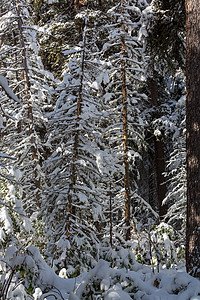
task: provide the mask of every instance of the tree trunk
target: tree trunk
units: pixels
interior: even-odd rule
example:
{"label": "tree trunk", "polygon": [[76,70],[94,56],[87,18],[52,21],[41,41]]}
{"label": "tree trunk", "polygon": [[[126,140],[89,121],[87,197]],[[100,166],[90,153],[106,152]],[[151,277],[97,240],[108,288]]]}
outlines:
{"label": "tree trunk", "polygon": [[79,0],[74,0],[74,9],[77,10],[79,4]]}
{"label": "tree trunk", "polygon": [[38,177],[38,173],[37,169],[38,159],[37,150],[36,146],[35,141],[33,126],[33,117],[32,104],[30,100],[31,96],[30,87],[31,87],[28,68],[27,57],[26,49],[23,32],[23,25],[21,15],[20,8],[18,0],[16,0],[16,9],[18,17],[18,27],[20,35],[20,40],[22,49],[22,53],[23,71],[24,84],[26,96],[28,119],[30,137],[31,145],[32,159],[34,162],[34,167],[35,167],[33,171],[34,175],[34,181],[36,193],[35,195],[36,199],[36,205],[37,205],[39,209],[41,204],[40,202],[40,198],[39,191],[41,187],[41,183],[39,178]]}
{"label": "tree trunk", "polygon": [[[127,109],[127,97],[126,80],[126,76],[125,61],[126,57],[125,42],[125,28],[123,20],[121,26],[122,31],[121,40],[121,50],[122,56],[121,65],[121,69],[122,91],[122,99],[123,109],[122,113],[123,119],[123,140],[124,162],[124,179],[125,201],[125,214],[126,234],[126,240],[130,240],[130,191],[129,170],[129,166],[127,153],[128,151],[128,130]],[[123,19],[124,12],[124,8],[123,6],[124,2],[125,1],[121,0],[121,11],[122,21]]]}
{"label": "tree trunk", "polygon": [[112,185],[110,181],[110,185],[109,200],[109,209],[110,225],[110,244],[111,248],[113,244],[113,214],[112,199],[113,201],[112,196]]}
{"label": "tree trunk", "polygon": [[[154,137],[155,160],[156,175],[157,187],[157,198],[158,202],[159,216],[162,221],[163,217],[167,214],[167,205],[163,205],[162,203],[165,197],[167,190],[165,182],[165,179],[163,174],[165,170],[165,165],[164,154],[163,143],[160,137]],[[156,81],[155,78],[149,78],[149,82],[151,95],[152,103],[153,107],[158,107],[158,86]],[[155,113],[154,118],[156,118],[159,116]]]}
{"label": "tree trunk", "polygon": [[200,102],[199,104],[200,96],[200,78],[199,74],[200,66],[200,27],[199,0],[186,0],[186,150],[187,172],[187,212],[186,235],[186,266],[187,272],[196,277],[200,277],[200,198]]}
{"label": "tree trunk", "polygon": [[79,9],[79,0],[74,0],[74,9],[77,13]]}
{"label": "tree trunk", "polygon": [[81,118],[80,119],[82,108],[82,99],[83,81],[84,73],[85,59],[86,29],[86,24],[85,27],[83,35],[83,47],[81,61],[81,68],[80,85],[78,94],[77,105],[77,106],[76,129],[74,137],[73,154],[71,166],[71,182],[69,188],[68,200],[67,209],[67,213],[66,224],[65,233],[66,237],[70,237],[71,219],[72,215],[75,215],[75,208],[73,205],[73,201],[72,197],[74,185],[76,184],[76,167],[75,167],[78,155],[79,135],[79,125]]}

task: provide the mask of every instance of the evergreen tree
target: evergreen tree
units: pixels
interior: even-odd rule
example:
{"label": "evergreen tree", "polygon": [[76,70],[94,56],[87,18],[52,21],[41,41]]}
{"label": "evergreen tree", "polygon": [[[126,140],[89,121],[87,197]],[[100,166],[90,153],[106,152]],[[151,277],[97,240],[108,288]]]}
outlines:
{"label": "evergreen tree", "polygon": [[[93,84],[95,76],[98,72],[98,64],[93,53],[96,49],[95,42],[92,37],[94,37],[93,22],[93,14],[85,10],[76,16],[82,24],[82,40],[75,46],[71,49],[65,51],[66,59],[66,70],[63,76],[63,80],[57,89],[58,97],[54,111],[51,117],[51,134],[49,141],[53,150],[53,154],[46,162],[46,170],[48,173],[49,182],[42,208],[43,209],[44,219],[48,231],[47,233],[50,239],[48,249],[50,256],[56,257],[59,263],[64,264],[65,268],[70,263],[74,265],[75,260],[79,262],[77,269],[83,264],[87,264],[91,254],[92,245],[98,241],[96,231],[97,224],[101,216],[100,195],[98,191],[99,174],[96,161],[96,155],[98,148],[97,141],[100,135],[98,131],[97,123],[100,116],[100,105],[94,91]],[[69,253],[73,253],[72,257]]]}
{"label": "evergreen tree", "polygon": [[[169,110],[174,110],[171,105],[171,96],[169,90],[169,86],[172,82],[176,82],[179,73],[184,71],[184,66],[185,62],[184,53],[185,46],[184,39],[185,26],[184,19],[184,1],[177,2],[172,0],[173,1],[152,1],[151,5],[143,12],[143,25],[140,32],[141,37],[144,41],[145,48],[148,82],[153,108],[151,111],[152,120],[150,120],[150,134],[154,136],[153,140],[155,166],[151,167],[156,175],[156,186],[154,183],[153,186],[157,192],[155,196],[157,199],[159,214],[161,219],[164,219],[170,206],[167,207],[169,202],[164,201],[166,195],[171,192],[165,181],[163,174],[167,165],[166,161],[169,160],[168,143],[171,145],[176,141],[166,140],[165,135],[168,131],[167,121],[165,121],[166,127],[161,120],[164,119]],[[175,143],[173,147],[177,147]],[[171,173],[169,177],[173,174]]]}
{"label": "evergreen tree", "polygon": [[[3,251],[11,244],[18,242],[19,237],[22,241],[25,237],[25,231],[30,232],[31,226],[29,221],[23,210],[23,209],[20,197],[20,189],[18,185],[19,173],[17,172],[13,172],[13,164],[16,158],[8,155],[9,149],[7,149],[7,153],[0,152],[0,217],[0,222],[1,226],[0,233],[0,250]],[[9,118],[15,119],[15,110],[10,109],[8,113],[5,107],[5,103],[11,107],[13,106],[13,102],[19,104],[20,102],[17,96],[13,92],[11,88],[9,87],[7,79],[4,76],[0,75],[0,85],[2,88],[0,92],[1,103],[0,128],[0,135],[4,137],[4,131],[6,131],[6,120]],[[0,148],[5,150],[5,146],[1,138]]]}
{"label": "evergreen tree", "polygon": [[6,134],[3,135],[4,144],[9,147],[11,155],[16,156],[17,160],[14,167],[21,172],[20,183],[23,187],[22,196],[24,206],[29,213],[40,207],[41,203],[41,193],[44,182],[44,178],[41,169],[41,164],[44,159],[45,153],[42,142],[44,142],[46,131],[46,121],[44,115],[45,109],[50,103],[50,88],[48,88],[47,82],[52,79],[44,70],[41,60],[38,54],[38,47],[35,30],[30,25],[30,18],[27,1],[18,1],[10,0],[1,4],[3,8],[7,10],[1,19],[1,31],[3,37],[1,47],[1,56],[3,64],[2,70],[12,84],[13,89],[17,94],[20,99],[22,99],[21,104],[16,107],[16,127],[13,126],[13,121],[9,120],[6,125]]}
{"label": "evergreen tree", "polygon": [[164,200],[168,207],[168,211],[166,216],[168,223],[181,233],[182,240],[185,240],[186,221],[186,160],[185,121],[185,80],[180,73],[170,84],[171,90],[169,91],[171,100],[169,114],[164,116],[163,120],[166,124],[162,126],[164,126],[167,138],[167,143],[168,145],[167,150],[169,157],[166,167],[165,178],[167,187],[167,191],[166,196]]}
{"label": "evergreen tree", "polygon": [[144,9],[145,3],[140,2],[140,6],[136,1],[119,2],[115,7],[108,9],[109,22],[104,28],[106,31],[106,38],[101,50],[103,59],[107,62],[106,74],[109,79],[108,82],[102,82],[104,93],[104,105],[106,120],[104,127],[105,136],[108,142],[107,143],[108,150],[115,162],[115,169],[113,168],[113,176],[110,181],[114,187],[114,191],[112,194],[113,207],[120,208],[116,221],[118,228],[122,228],[126,239],[129,240],[131,236],[131,227],[135,225],[133,222],[131,226],[131,221],[134,215],[137,215],[136,208],[136,203],[140,202],[140,198],[137,193],[137,172],[135,168],[143,140],[143,120],[139,117],[140,111],[139,109],[142,97],[138,91],[142,84],[142,77],[143,73],[141,55],[142,50],[137,35],[140,27],[141,9]]}

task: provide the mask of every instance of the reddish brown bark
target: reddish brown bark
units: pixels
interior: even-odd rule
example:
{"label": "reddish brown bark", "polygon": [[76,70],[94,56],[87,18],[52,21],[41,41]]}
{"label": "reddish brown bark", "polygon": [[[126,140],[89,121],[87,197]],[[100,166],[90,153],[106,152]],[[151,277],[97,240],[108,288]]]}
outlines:
{"label": "reddish brown bark", "polygon": [[74,0],[74,10],[77,11],[79,10],[79,0]]}
{"label": "reddish brown bark", "polygon": [[87,5],[87,0],[74,0],[74,10],[77,11],[79,10],[81,6],[83,6]]}
{"label": "reddish brown bark", "polygon": [[186,266],[187,272],[191,273],[193,276],[200,277],[200,102],[199,104],[200,96],[200,77],[199,73],[200,69],[200,20],[199,7],[200,3],[199,0],[187,0],[186,2],[186,149],[187,171],[187,213],[186,236]]}
{"label": "reddish brown bark", "polygon": [[[129,166],[127,153],[128,151],[128,129],[127,108],[127,95],[126,80],[126,76],[125,61],[126,55],[125,36],[124,38],[125,32],[125,28],[123,20],[121,26],[122,31],[121,40],[121,50],[122,56],[121,65],[121,69],[122,91],[122,99],[123,109],[122,113],[123,119],[123,140],[124,162],[124,179],[125,201],[125,213],[126,235],[126,240],[129,240],[131,231],[130,230],[130,192],[129,171]],[[123,18],[124,13],[124,9],[123,5],[125,1],[121,0],[121,14]]]}

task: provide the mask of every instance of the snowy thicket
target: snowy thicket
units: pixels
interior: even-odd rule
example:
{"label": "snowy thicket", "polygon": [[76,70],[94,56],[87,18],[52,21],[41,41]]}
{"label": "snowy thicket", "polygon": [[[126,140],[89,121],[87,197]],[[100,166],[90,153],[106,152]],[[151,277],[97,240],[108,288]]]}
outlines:
{"label": "snowy thicket", "polygon": [[[99,65],[94,59],[93,50],[95,47],[94,30],[89,23],[93,16],[88,13],[84,13],[78,15],[79,21],[83,23],[82,37],[79,43],[72,49],[64,52],[68,63],[63,75],[63,80],[57,87],[56,92],[58,95],[54,110],[49,116],[51,128],[51,132],[48,141],[52,149],[52,153],[45,163],[45,168],[48,175],[49,184],[45,194],[45,198],[42,204],[42,212],[49,237],[48,254],[55,264],[59,264],[66,267],[69,264],[74,264],[75,259],[78,263],[77,268],[81,266],[83,261],[90,263],[90,254],[87,261],[87,252],[92,252],[92,246],[98,242],[98,238],[96,232],[98,229],[96,223],[101,222],[102,215],[101,210],[101,205],[102,197],[98,185],[100,178],[97,162],[99,147],[98,142],[100,135],[97,123],[101,115],[100,111],[101,107],[98,99],[95,95],[93,86],[95,75],[99,73],[98,69]],[[92,41],[89,42],[89,36]]]}
{"label": "snowy thicket", "polygon": [[168,161],[166,165],[166,174],[165,174],[168,185],[168,191],[164,200],[167,204],[169,208],[167,213],[168,223],[174,226],[178,230],[182,233],[181,235],[184,239],[184,234],[186,227],[186,152],[185,129],[185,100],[184,79],[178,75],[176,81],[172,85],[171,93],[172,95],[171,110],[171,114],[168,118],[170,126],[168,126],[167,134],[170,135],[173,143],[173,148],[169,149],[170,153]]}
{"label": "snowy thicket", "polygon": [[45,152],[43,144],[45,139],[47,120],[45,116],[45,109],[50,103],[52,87],[48,87],[49,81],[53,79],[53,76],[44,70],[41,58],[38,54],[39,46],[36,37],[36,32],[30,25],[30,18],[27,1],[15,1],[11,0],[1,2],[1,7],[6,10],[3,14],[1,18],[0,28],[2,37],[1,54],[1,60],[4,62],[1,70],[9,81],[13,90],[17,96],[15,100],[20,99],[21,103],[17,105],[13,108],[13,104],[4,100],[3,107],[8,113],[12,108],[15,112],[15,119],[6,119],[2,136],[5,148],[8,147],[10,154],[16,157],[15,169],[18,174],[18,180],[22,187],[21,191],[23,200],[24,207],[30,214],[30,210],[40,206],[41,189],[44,189],[44,177],[41,168],[41,162],[44,160]]}
{"label": "snowy thicket", "polygon": [[[0,72],[0,245],[0,299],[7,299],[139,299],[172,299],[191,300],[200,299],[200,282],[184,272],[184,243],[186,206],[185,137],[184,27],[183,22],[184,11],[181,3],[173,5],[173,1],[169,1],[170,10],[166,10],[161,2],[156,0],[149,4],[144,0],[80,1],[36,0],[2,0],[0,4],[0,33],[1,37],[0,50],[1,67]],[[159,183],[158,176],[156,144],[158,140],[162,149],[163,181]],[[158,183],[166,189],[164,197],[160,200]],[[166,204],[166,214],[161,216],[158,207]]]}
{"label": "snowy thicket", "polygon": [[[185,272],[183,266],[178,269],[167,269],[161,267],[159,272],[154,268],[140,264],[133,259],[131,270],[128,271],[124,268],[111,268],[110,263],[104,260],[99,260],[95,267],[87,273],[83,273],[78,277],[71,279],[68,278],[66,269],[60,270],[59,276],[44,262],[37,248],[32,247],[16,249],[14,246],[10,246],[1,260],[1,283],[2,281],[1,296],[2,299],[53,299],[51,298],[72,300],[85,299],[111,299],[115,300],[120,299],[180,299],[184,300],[193,299],[199,299],[200,287],[199,280],[192,277]],[[126,259],[127,255],[126,250],[122,250],[120,256]],[[30,294],[34,295],[31,298]]]}

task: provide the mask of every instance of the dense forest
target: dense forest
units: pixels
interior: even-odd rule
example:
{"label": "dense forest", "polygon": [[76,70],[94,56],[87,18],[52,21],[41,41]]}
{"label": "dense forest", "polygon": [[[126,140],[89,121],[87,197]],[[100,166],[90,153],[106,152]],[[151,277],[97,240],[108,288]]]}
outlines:
{"label": "dense forest", "polygon": [[200,300],[200,208],[199,204],[200,186],[200,113],[199,109],[200,85],[199,33],[200,23],[198,1],[152,0],[0,0],[0,258],[0,299],[24,299],[115,300],[119,299],[156,300]]}

